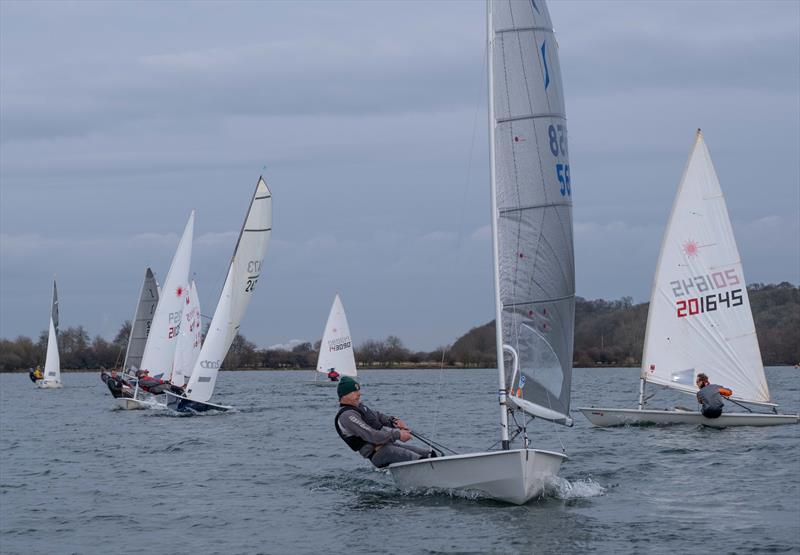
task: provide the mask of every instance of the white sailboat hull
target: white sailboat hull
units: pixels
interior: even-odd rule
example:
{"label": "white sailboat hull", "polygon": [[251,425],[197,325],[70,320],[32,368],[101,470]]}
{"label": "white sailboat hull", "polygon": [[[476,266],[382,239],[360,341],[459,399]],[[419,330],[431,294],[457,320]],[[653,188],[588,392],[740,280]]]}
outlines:
{"label": "white sailboat hull", "polygon": [[530,449],[513,450],[449,456],[393,464],[388,467],[399,488],[403,490],[422,490],[431,488],[449,490],[476,491],[495,499],[515,504],[523,504],[542,493],[550,478],[556,476],[563,461],[567,459],[566,455],[554,452]]}
{"label": "white sailboat hull", "polygon": [[120,397],[115,399],[117,406],[124,410],[135,410],[146,409],[157,406],[165,406],[165,404],[157,402],[153,400],[148,400]]}
{"label": "white sailboat hull", "polygon": [[41,381],[36,382],[36,386],[41,389],[57,389],[63,387],[61,382],[49,381],[50,382]]}
{"label": "white sailboat hull", "polygon": [[800,420],[800,415],[763,414],[759,413],[726,413],[715,419],[710,419],[695,411],[662,410],[615,409],[603,408],[578,408],[594,426],[604,427],[628,425],[669,425],[680,424],[701,425],[717,428],[740,426],[769,426],[789,424],[797,424]]}

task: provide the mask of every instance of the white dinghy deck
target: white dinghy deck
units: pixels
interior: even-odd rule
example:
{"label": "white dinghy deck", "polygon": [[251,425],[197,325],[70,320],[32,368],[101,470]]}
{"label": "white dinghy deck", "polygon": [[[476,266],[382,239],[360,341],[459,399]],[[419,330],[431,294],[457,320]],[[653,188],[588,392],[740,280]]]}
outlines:
{"label": "white dinghy deck", "polygon": [[399,488],[405,491],[436,490],[456,490],[464,492],[474,491],[495,499],[515,504],[523,504],[542,494],[550,479],[558,474],[562,462],[567,459],[566,455],[555,452],[531,449],[510,450],[447,456],[392,464],[388,468]]}
{"label": "white dinghy deck", "polygon": [[743,426],[770,426],[790,424],[798,424],[800,420],[800,415],[755,413],[723,413],[719,418],[713,419],[707,418],[697,411],[638,409],[597,408],[578,408],[594,426],[604,427],[621,426],[674,425],[682,424],[699,425],[716,428],[721,428]]}

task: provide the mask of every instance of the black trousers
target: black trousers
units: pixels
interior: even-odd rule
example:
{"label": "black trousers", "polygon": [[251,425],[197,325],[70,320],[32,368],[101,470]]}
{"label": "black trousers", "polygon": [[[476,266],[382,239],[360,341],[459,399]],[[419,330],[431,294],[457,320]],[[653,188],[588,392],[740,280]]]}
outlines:
{"label": "black trousers", "polygon": [[722,406],[717,408],[702,408],[702,415],[706,417],[711,419],[718,418],[721,416],[723,410]]}

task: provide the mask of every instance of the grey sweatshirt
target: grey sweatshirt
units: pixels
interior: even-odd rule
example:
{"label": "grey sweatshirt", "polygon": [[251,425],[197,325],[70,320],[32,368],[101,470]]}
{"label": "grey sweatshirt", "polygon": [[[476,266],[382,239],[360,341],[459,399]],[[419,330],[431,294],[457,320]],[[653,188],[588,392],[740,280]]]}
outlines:
{"label": "grey sweatshirt", "polygon": [[346,410],[339,416],[338,425],[345,437],[357,436],[367,442],[358,452],[367,459],[373,452],[376,446],[400,440],[400,429],[393,427],[393,417],[372,410],[361,404],[361,409],[371,414],[382,426],[380,430],[374,428],[365,422],[357,410]]}
{"label": "grey sweatshirt", "polygon": [[711,409],[722,408],[724,405],[720,391],[721,386],[714,384],[708,384],[696,393],[698,401],[704,408]]}

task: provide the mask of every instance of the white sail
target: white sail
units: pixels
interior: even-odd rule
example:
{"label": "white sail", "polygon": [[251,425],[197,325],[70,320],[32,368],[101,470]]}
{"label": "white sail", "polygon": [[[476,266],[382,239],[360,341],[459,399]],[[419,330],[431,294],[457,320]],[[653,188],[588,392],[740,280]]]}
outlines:
{"label": "white sail", "polygon": [[770,396],[765,376],[740,258],[730,222],[724,197],[702,134],[698,129],[696,140],[679,186],[662,244],[651,295],[642,364],[642,377],[647,381],[692,393],[696,392],[695,379],[698,373],[706,373],[712,382],[732,389],[736,398],[747,401],[768,403]]}
{"label": "white sail", "polygon": [[188,287],[188,274],[191,260],[195,212],[192,211],[167,274],[152,321],[151,330],[146,343],[140,366],[141,370],[148,370],[151,377],[159,377],[165,381],[170,379],[183,308],[184,294]]}
{"label": "white sail", "polygon": [[338,293],[333,302],[325,328],[320,348],[317,366],[317,372],[327,373],[332,369],[344,376],[356,376],[357,372],[353,346],[345,311]]}
{"label": "white sail", "polygon": [[182,387],[190,376],[200,352],[202,340],[202,328],[200,304],[194,279],[185,294],[183,317],[176,348],[171,383],[178,386]]}
{"label": "white sail", "polygon": [[59,318],[58,300],[56,283],[54,280],[53,291],[53,295],[51,309],[51,316],[49,324],[48,339],[46,355],[42,385],[56,385],[61,383],[60,358],[58,349],[57,334],[57,329]]}
{"label": "white sail", "polygon": [[122,368],[126,370],[132,367],[140,368],[142,358],[159,297],[158,287],[151,269],[148,267],[145,274],[129,336],[125,357]]}
{"label": "white sail", "polygon": [[261,273],[263,260],[271,233],[272,219],[272,207],[271,194],[263,178],[259,177],[232,259],[223,289],[215,311],[198,359],[186,388],[186,394],[189,399],[204,402],[212,396],[220,367],[238,331],[241,322],[254,292]]}
{"label": "white sail", "polygon": [[515,406],[536,416],[567,424],[572,422],[569,416],[574,324],[574,264],[572,220],[572,197],[567,140],[567,129],[558,50],[548,10],[543,1],[492,1],[491,20],[490,130],[492,146],[492,174],[494,186],[494,222],[498,334],[498,363],[505,372],[505,385]]}

